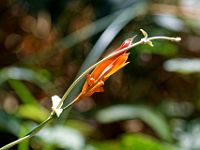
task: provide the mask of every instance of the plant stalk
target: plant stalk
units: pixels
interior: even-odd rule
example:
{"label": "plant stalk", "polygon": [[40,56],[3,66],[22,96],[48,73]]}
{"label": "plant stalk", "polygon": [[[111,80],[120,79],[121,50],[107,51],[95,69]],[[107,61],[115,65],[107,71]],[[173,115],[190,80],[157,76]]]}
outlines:
{"label": "plant stalk", "polygon": [[54,115],[50,115],[48,118],[36,127],[26,135],[25,136],[21,138],[16,140],[17,141],[14,141],[0,148],[0,150],[6,150],[10,148],[19,143],[31,138],[32,137],[37,133],[48,123],[50,122],[48,121],[51,121],[54,117]]}
{"label": "plant stalk", "polygon": [[[58,104],[57,108],[59,108],[63,105],[62,104],[68,96],[69,94],[72,90],[86,75],[87,74],[91,71],[98,65],[104,61],[105,61],[111,58],[132,48],[138,45],[142,44],[146,44],[150,41],[155,40],[168,40],[176,42],[178,42],[182,39],[179,37],[172,37],[158,36],[154,36],[156,37],[145,38],[144,40],[144,38],[137,42],[131,45],[130,46],[120,50],[115,53],[109,55],[99,61],[95,64],[90,67],[77,78],[71,85],[64,94],[62,98],[61,99],[60,103]],[[44,121],[28,133],[28,134],[21,138],[6,145],[0,148],[0,150],[4,150],[8,149],[21,142],[25,140],[29,139],[35,135],[37,133],[47,124],[56,117],[55,113],[52,111],[49,117]],[[81,98],[82,96],[80,93],[77,97],[66,106],[65,105],[64,110],[67,109]]]}

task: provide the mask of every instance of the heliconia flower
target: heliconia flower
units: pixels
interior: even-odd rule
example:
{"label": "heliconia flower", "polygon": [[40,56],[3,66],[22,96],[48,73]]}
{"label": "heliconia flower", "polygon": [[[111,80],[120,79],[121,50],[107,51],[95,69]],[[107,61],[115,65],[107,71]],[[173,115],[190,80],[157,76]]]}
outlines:
{"label": "heliconia flower", "polygon": [[[120,53],[104,61],[98,65],[96,67],[92,72],[91,74],[88,74],[84,85],[80,94],[83,96],[91,96],[93,93],[98,92],[102,92],[104,91],[103,87],[104,83],[109,77],[129,63],[130,62],[126,62],[128,58],[129,54],[126,50],[125,52]],[[110,54],[116,53],[116,52],[129,46],[132,44],[133,38],[129,38],[122,43],[119,48],[118,48]]]}

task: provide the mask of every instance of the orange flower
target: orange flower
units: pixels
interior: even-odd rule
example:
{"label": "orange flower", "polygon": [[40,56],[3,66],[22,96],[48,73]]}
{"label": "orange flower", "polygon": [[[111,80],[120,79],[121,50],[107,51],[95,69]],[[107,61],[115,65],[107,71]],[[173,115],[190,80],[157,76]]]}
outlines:
{"label": "orange flower", "polygon": [[[129,53],[128,54],[126,50],[125,52],[120,53],[104,61],[98,65],[96,67],[92,72],[92,73],[87,75],[87,78],[85,83],[80,94],[80,95],[85,96],[91,96],[93,93],[98,92],[102,92],[104,91],[103,86],[105,81],[113,74],[123,67],[129,63],[127,61]],[[112,54],[118,51],[131,45],[133,40],[133,38],[129,38],[122,43],[121,46],[111,53]]]}

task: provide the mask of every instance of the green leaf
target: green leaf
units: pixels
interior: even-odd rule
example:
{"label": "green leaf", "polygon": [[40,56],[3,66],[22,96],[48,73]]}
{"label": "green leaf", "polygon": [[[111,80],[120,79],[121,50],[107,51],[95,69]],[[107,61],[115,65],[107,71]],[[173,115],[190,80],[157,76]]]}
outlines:
{"label": "green leaf", "polygon": [[176,59],[171,59],[166,61],[164,64],[164,69],[167,71],[172,72],[176,72],[184,74],[197,73],[199,73],[200,71],[200,59],[196,58],[191,59],[187,58],[174,58]]}
{"label": "green leaf", "polygon": [[140,119],[146,123],[162,138],[166,140],[171,140],[170,129],[168,124],[164,117],[159,113],[147,107],[143,106],[139,106],[121,105],[115,105],[117,106],[112,106],[104,109],[98,112],[97,112],[96,116],[97,120],[103,123],[111,123],[117,121],[131,119]]}
{"label": "green leaf", "polygon": [[74,150],[79,150],[83,149],[83,148],[85,144],[85,140],[84,138],[77,130],[69,128],[70,127],[60,126],[55,126],[53,127],[45,128],[37,135],[47,144],[52,144],[56,145],[60,148]]}
{"label": "green leaf", "polygon": [[[76,78],[84,72],[90,66],[97,62],[98,60],[101,56],[106,50],[108,46],[114,39],[118,34],[130,21],[135,19],[138,16],[145,14],[147,10],[147,6],[146,2],[141,2],[137,4],[136,4],[121,10],[119,14],[113,18],[113,22],[112,22],[107,26],[105,30],[95,44],[91,50],[77,74]],[[70,94],[68,99],[72,100],[78,93],[80,91],[82,84],[83,86],[84,81],[83,80],[79,82],[79,83]],[[67,46],[72,43],[70,41],[67,45]],[[80,33],[79,32],[78,37],[80,36]],[[66,102],[68,101],[65,101],[64,104],[64,106]],[[97,24],[95,25],[99,26],[99,24]],[[90,29],[90,27],[88,31],[92,30]],[[80,38],[75,38],[76,40]]]}
{"label": "green leaf", "polygon": [[117,141],[105,140],[107,141],[93,141],[90,143],[92,146],[94,150],[121,150],[120,147],[120,143]]}
{"label": "green leaf", "polygon": [[167,144],[159,142],[159,141],[149,136],[142,135],[136,134],[127,134],[122,137],[121,144],[121,149],[126,150],[177,150],[177,148]]}
{"label": "green leaf", "polygon": [[[31,139],[28,139],[24,141],[19,143],[18,146],[18,150],[29,150],[29,140]],[[20,138],[27,134],[29,132],[28,128],[24,125],[21,125],[21,130],[20,128],[19,136]]]}
{"label": "green leaf", "polygon": [[5,110],[0,109],[0,130],[5,131],[7,131],[14,134],[14,135],[18,135],[20,128],[20,124],[18,120],[11,115],[10,115],[4,111]]}
{"label": "green leaf", "polygon": [[24,104],[29,104],[38,105],[37,101],[26,86],[20,81],[18,80],[10,80],[8,81],[10,85],[15,91],[20,98]]}
{"label": "green leaf", "polygon": [[149,47],[151,46],[145,44],[135,47],[135,50],[139,53],[155,54],[164,56],[169,57],[175,56],[177,52],[177,46],[170,42],[164,41],[166,42],[160,41],[154,41],[154,43],[153,47]]}
{"label": "green leaf", "polygon": [[26,68],[18,67],[7,67],[0,70],[0,85],[8,80],[12,79],[19,80],[23,80],[28,81],[35,84],[40,87],[44,90],[46,90],[50,87],[53,87],[53,84],[49,81],[50,79],[50,74],[47,70],[41,69],[34,70]]}
{"label": "green leaf", "polygon": [[25,104],[27,105],[23,105],[19,106],[17,113],[17,115],[18,115],[23,118],[28,119],[34,120],[38,122],[41,122],[45,120],[48,116],[49,112],[44,108],[40,106],[31,105],[29,104]]}
{"label": "green leaf", "polygon": [[77,130],[83,134],[86,135],[91,135],[94,130],[94,127],[88,123],[85,122],[80,120],[76,120],[68,119],[66,123],[67,126],[71,128],[73,128]]}

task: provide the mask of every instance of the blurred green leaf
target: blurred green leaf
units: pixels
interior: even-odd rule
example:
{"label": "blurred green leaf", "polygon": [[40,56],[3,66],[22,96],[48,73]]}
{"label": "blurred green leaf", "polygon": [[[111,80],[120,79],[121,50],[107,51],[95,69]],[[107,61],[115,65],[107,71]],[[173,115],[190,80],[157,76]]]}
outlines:
{"label": "blurred green leaf", "polygon": [[[18,146],[18,150],[29,150],[29,139],[28,139],[24,141],[19,143]],[[30,131],[28,129],[24,124],[22,125],[21,126],[19,134],[19,137],[23,137],[25,135]]]}
{"label": "blurred green leaf", "polygon": [[113,140],[97,141],[93,141],[90,143],[94,148],[91,150],[95,149],[94,150],[131,150],[178,150],[180,149],[170,144],[161,142],[151,137],[146,135],[132,134],[126,134],[121,137],[121,138],[117,140]]}
{"label": "blurred green leaf", "polygon": [[83,148],[85,144],[85,140],[83,136],[76,130],[68,127],[62,126],[53,126],[55,127],[44,128],[38,135],[47,145],[48,143],[56,145],[60,148],[74,150],[79,150],[83,149]]}
{"label": "blurred green leaf", "polygon": [[196,58],[191,59],[185,58],[174,58],[176,59],[171,59],[166,61],[164,64],[164,68],[166,71],[173,72],[177,72],[185,74],[194,73],[200,72],[200,59]]}
{"label": "blurred green leaf", "polygon": [[94,131],[94,127],[85,122],[84,122],[80,120],[76,120],[68,119],[66,123],[67,126],[73,128],[77,130],[83,134],[85,135],[89,135],[93,132],[91,131]]}
{"label": "blurred green leaf", "polygon": [[194,113],[194,108],[191,103],[186,101],[182,101],[178,102],[171,99],[165,99],[160,105],[160,106],[159,110],[160,109],[162,113],[169,117],[169,116],[172,117],[177,117],[186,118],[190,116]]}
{"label": "blurred green leaf", "polygon": [[148,45],[144,44],[146,45],[141,45],[137,47],[135,47],[135,50],[139,53],[146,53],[162,55],[167,57],[171,57],[176,55],[177,53],[177,46],[172,43],[165,41],[153,41],[154,47],[152,47]]}
{"label": "blurred green leaf", "polygon": [[97,120],[103,123],[109,123],[117,121],[131,119],[136,119],[134,118],[140,119],[146,123],[162,138],[166,140],[171,140],[171,134],[169,126],[167,122],[163,116],[159,113],[145,106],[139,106],[121,105],[115,105],[117,106],[112,106],[104,109],[97,112],[96,116]]}
{"label": "blurred green leaf", "polygon": [[[91,50],[77,74],[76,78],[84,72],[90,66],[97,62],[108,46],[119,33],[130,21],[137,17],[146,13],[147,11],[147,3],[142,1],[136,5],[135,4],[130,6],[125,9],[121,10],[118,16],[115,16],[115,19],[109,24],[105,30],[101,35]],[[71,96],[67,99],[72,99],[77,95],[80,90],[81,86],[82,85],[84,81],[82,80],[75,88],[70,95]]]}
{"label": "blurred green leaf", "polygon": [[121,144],[121,149],[126,150],[178,150],[177,148],[167,144],[163,143],[160,142],[155,139],[148,136],[135,134],[127,134],[122,137]]}
{"label": "blurred green leaf", "polygon": [[199,150],[200,148],[200,120],[195,118],[194,120],[189,121],[189,122],[184,120],[178,119],[177,118],[174,122],[174,138],[179,142],[177,142],[181,149],[194,150]]}
{"label": "blurred green leaf", "polygon": [[46,70],[45,69],[41,69],[35,70],[26,68],[18,67],[8,67],[0,70],[0,84],[4,83],[5,82],[10,79],[21,80],[23,80],[28,81],[37,85],[43,89],[43,90],[47,90],[49,87],[53,87],[53,84],[49,81],[51,77],[50,73]]}
{"label": "blurred green leaf", "polygon": [[13,133],[14,135],[18,135],[20,128],[20,124],[19,120],[18,120],[11,115],[5,112],[4,110],[0,109],[0,128],[3,132],[3,130]]}
{"label": "blurred green leaf", "polygon": [[[136,5],[133,5],[124,9],[106,29],[101,35],[91,50],[84,62],[78,74],[79,75],[86,69],[93,64],[97,62],[97,61],[101,56],[108,46],[112,41],[125,26],[132,20],[138,16],[145,14],[147,10],[147,6],[145,2],[141,2]],[[123,42],[122,40],[121,43]],[[132,32],[131,34],[133,34]],[[126,38],[128,38],[127,36]]]}
{"label": "blurred green leaf", "polygon": [[20,81],[18,80],[10,80],[8,81],[10,85],[15,91],[20,98],[21,101],[25,104],[29,104],[38,105],[37,101],[26,86]]}
{"label": "blurred green leaf", "polygon": [[48,116],[49,112],[44,108],[42,106],[26,104],[27,105],[23,105],[19,106],[17,113],[17,115],[18,115],[22,118],[34,120],[38,122],[41,122],[45,120]]}
{"label": "blurred green leaf", "polygon": [[170,30],[175,31],[181,31],[185,29],[185,25],[183,21],[183,20],[180,19],[175,15],[167,13],[161,13],[158,15],[154,16],[155,23],[156,23],[161,26]]}
{"label": "blurred green leaf", "polygon": [[[104,140],[106,141],[100,141],[102,142],[96,141],[92,141],[90,144],[94,147],[90,149],[94,150],[122,150],[120,148],[119,141],[116,141],[112,140],[114,141],[108,140]],[[86,150],[88,150],[87,148]]]}
{"label": "blurred green leaf", "polygon": [[42,145],[44,146],[42,150],[55,150],[56,149],[54,145],[50,143]]}

